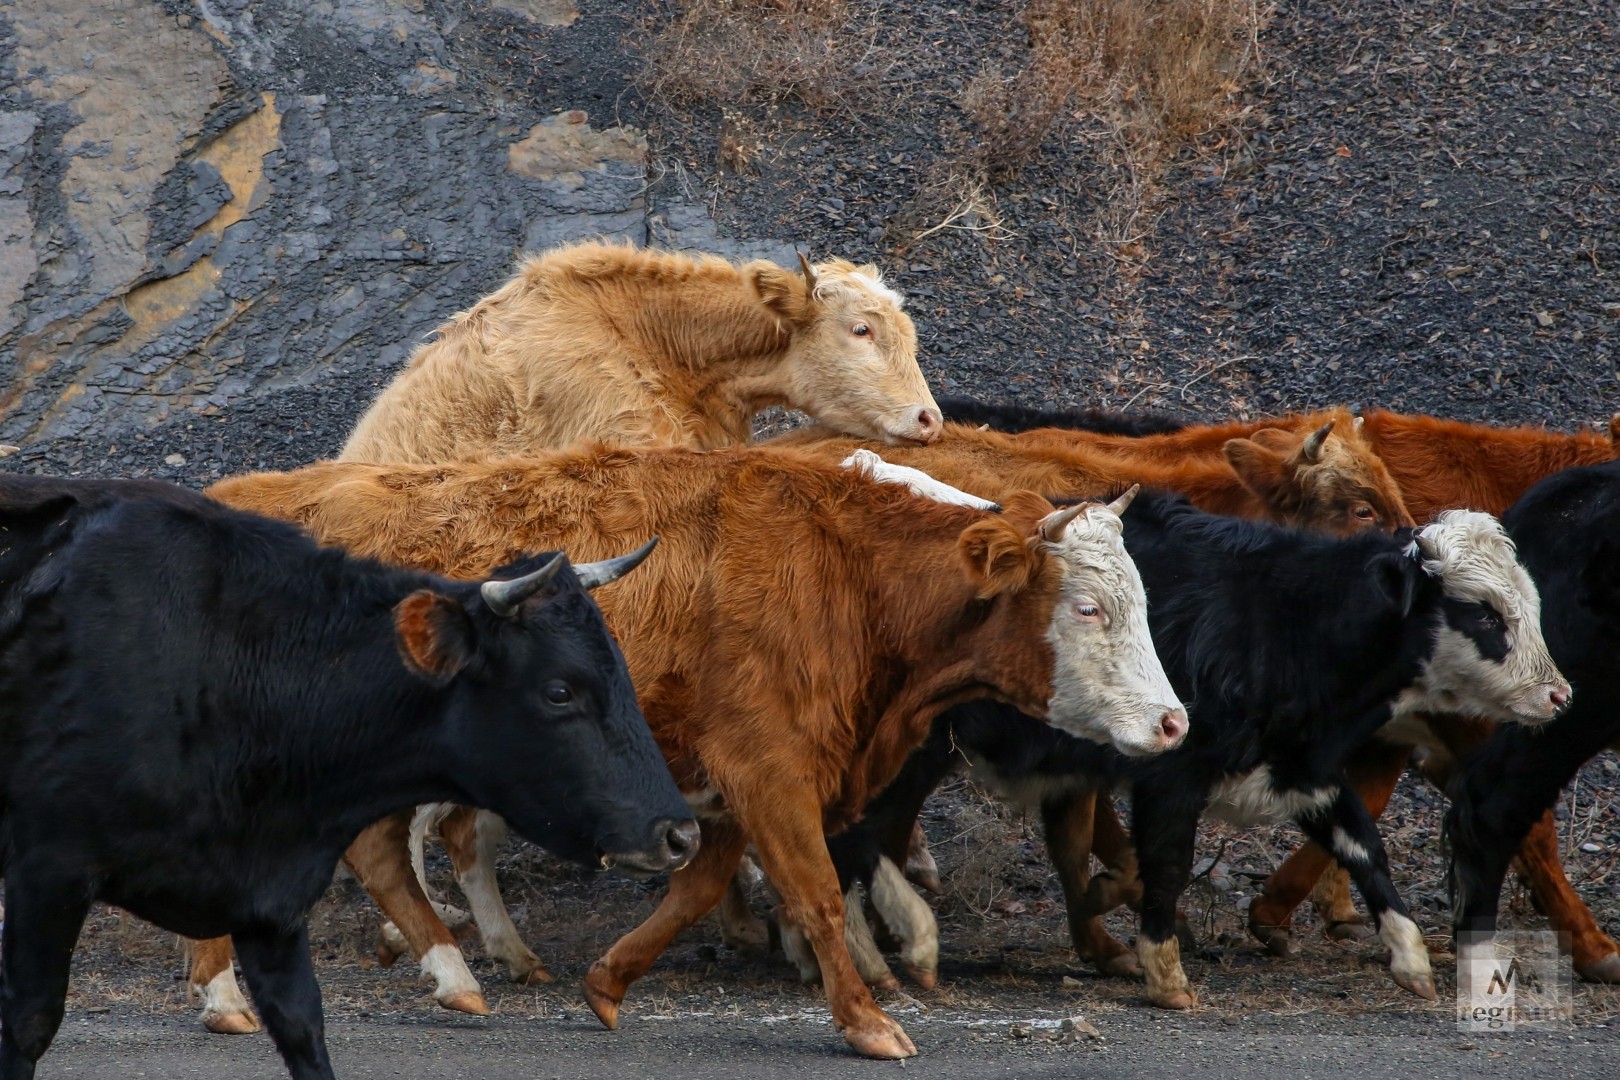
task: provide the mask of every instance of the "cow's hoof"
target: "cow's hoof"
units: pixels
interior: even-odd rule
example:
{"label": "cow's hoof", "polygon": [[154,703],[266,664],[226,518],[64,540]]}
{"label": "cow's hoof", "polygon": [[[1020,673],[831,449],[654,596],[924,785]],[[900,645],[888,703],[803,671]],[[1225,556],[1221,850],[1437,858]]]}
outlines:
{"label": "cow's hoof", "polygon": [[924,967],[906,963],[902,960],[902,967],[910,979],[925,991],[931,991],[937,986],[938,978],[937,968]]}
{"label": "cow's hoof", "polygon": [[440,1007],[449,1010],[477,1016],[489,1016],[491,1011],[483,995],[476,991],[458,991],[436,999]]}
{"label": "cow's hoof", "polygon": [[388,968],[392,966],[402,953],[394,949],[384,940],[380,938],[376,947],[375,955],[378,965],[384,968]]}
{"label": "cow's hoof", "polygon": [[1597,959],[1576,965],[1576,971],[1583,980],[1598,983],[1620,983],[1620,953],[1611,953]]}
{"label": "cow's hoof", "polygon": [[917,1054],[916,1047],[897,1022],[884,1015],[881,1025],[875,1024],[868,1026],[846,1028],[844,1034],[848,1044],[864,1057],[893,1060],[911,1057]]}
{"label": "cow's hoof", "polygon": [[900,980],[891,972],[868,984],[875,991],[894,991],[900,989]]}
{"label": "cow's hoof", "polygon": [[1404,989],[1425,1000],[1433,1001],[1437,1000],[1437,992],[1432,975],[1428,973],[1410,973],[1392,972],[1392,976],[1395,982]]}
{"label": "cow's hoof", "polygon": [[1142,977],[1141,967],[1136,957],[1129,953],[1122,953],[1107,958],[1094,961],[1096,967],[1104,975],[1117,977],[1138,978]]}
{"label": "cow's hoof", "polygon": [[252,1012],[224,1012],[209,1010],[202,1015],[202,1023],[206,1030],[214,1034],[229,1035],[244,1035],[257,1033],[262,1030],[260,1022]]}
{"label": "cow's hoof", "polygon": [[530,986],[556,983],[556,977],[540,963],[532,968],[527,970],[517,969],[510,972],[511,980],[518,985]]}
{"label": "cow's hoof", "polygon": [[1330,940],[1346,942],[1362,941],[1374,935],[1374,930],[1363,919],[1358,919],[1329,922],[1325,927],[1325,934]]}
{"label": "cow's hoof", "polygon": [[929,869],[917,869],[908,865],[905,873],[906,879],[919,888],[935,894],[942,892],[942,883],[937,870]]}
{"label": "cow's hoof", "polygon": [[1150,995],[1149,999],[1151,1004],[1159,1008],[1177,1010],[1189,1010],[1195,1007],[1198,999],[1191,989],[1178,989]]}
{"label": "cow's hoof", "polygon": [[611,986],[612,978],[607,969],[599,962],[589,970],[584,981],[584,994],[587,1004],[602,1024],[611,1031],[617,1029],[623,992],[614,993]]}
{"label": "cow's hoof", "polygon": [[1294,954],[1291,931],[1284,927],[1271,927],[1250,925],[1251,934],[1275,956],[1285,959],[1291,958]]}

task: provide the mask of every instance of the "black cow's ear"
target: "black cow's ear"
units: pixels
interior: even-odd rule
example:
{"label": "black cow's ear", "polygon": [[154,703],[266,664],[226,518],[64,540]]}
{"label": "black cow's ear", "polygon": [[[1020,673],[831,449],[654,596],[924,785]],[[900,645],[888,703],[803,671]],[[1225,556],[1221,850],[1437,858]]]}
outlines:
{"label": "black cow's ear", "polygon": [[1375,557],[1370,569],[1378,586],[1403,619],[1411,612],[1416,595],[1421,568],[1416,560],[1403,554],[1393,553],[1384,553]]}
{"label": "black cow's ear", "polygon": [[456,601],[428,590],[419,590],[395,606],[394,617],[397,643],[403,660],[413,670],[437,682],[446,682],[467,667],[475,654],[475,631],[466,610]]}

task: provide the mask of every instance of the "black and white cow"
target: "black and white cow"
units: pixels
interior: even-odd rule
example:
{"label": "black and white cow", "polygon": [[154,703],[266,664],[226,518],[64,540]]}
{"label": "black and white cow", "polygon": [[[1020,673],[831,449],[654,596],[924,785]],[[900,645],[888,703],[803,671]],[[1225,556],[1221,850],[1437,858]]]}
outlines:
{"label": "black and white cow", "polygon": [[1565,470],[1537,483],[1502,518],[1545,602],[1544,630],[1550,652],[1575,688],[1569,711],[1544,728],[1504,727],[1463,763],[1463,772],[1452,788],[1446,830],[1452,853],[1451,879],[1456,901],[1455,924],[1459,931],[1494,932],[1501,888],[1508,866],[1532,827],[1589,758],[1620,741],[1620,462]]}
{"label": "black and white cow", "polygon": [[1174,930],[1177,901],[1190,876],[1197,820],[1205,811],[1245,824],[1293,819],[1351,871],[1392,953],[1392,975],[1403,988],[1432,999],[1434,987],[1422,938],[1389,880],[1387,860],[1373,823],[1342,773],[1349,753],[1398,713],[1449,708],[1534,724],[1551,718],[1570,693],[1540,638],[1538,595],[1497,521],[1487,515],[1457,510],[1419,531],[1338,539],[1198,512],[1176,496],[1142,495],[1125,520],[1125,539],[1146,584],[1153,639],[1178,695],[1189,704],[1189,734],[1182,746],[1151,759],[1126,757],[1111,749],[1055,733],[1005,706],[980,702],[947,712],[895,782],[867,810],[864,821],[829,845],[847,882],[860,877],[900,942],[908,969],[934,970],[932,917],[894,870],[922,800],[957,762],[971,761],[976,775],[1021,802],[1040,807],[1078,941],[1082,922],[1112,905],[1098,881],[1084,897],[1091,827],[1071,828],[1076,804],[1119,783],[1129,787],[1142,890],[1138,956],[1154,1004],[1183,1009],[1196,1001],[1180,965]]}
{"label": "black and white cow", "polygon": [[0,1078],[31,1078],[62,1018],[71,954],[90,903],[101,899],[187,937],[233,934],[252,993],[292,1076],[329,1078],[319,994],[308,952],[305,919],[346,847],[365,826],[397,808],[440,800],[494,808],[522,833],[565,857],[654,872],[686,863],[696,850],[698,831],[641,714],[622,658],[586,588],[617,578],[646,554],[571,569],[560,554],[533,560],[512,580],[467,584],[387,567],[317,546],[291,526],[228,509],[196,493],[156,482],[63,480],[0,476],[0,867],[6,891],[0,990]]}

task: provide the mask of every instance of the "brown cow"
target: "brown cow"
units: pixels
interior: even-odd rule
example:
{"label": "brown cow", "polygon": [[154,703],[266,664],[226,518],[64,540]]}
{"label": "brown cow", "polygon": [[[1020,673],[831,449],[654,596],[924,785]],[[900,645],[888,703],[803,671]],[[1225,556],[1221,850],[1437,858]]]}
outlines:
{"label": "brown cow", "polygon": [[916,362],[916,332],[897,292],[885,285],[877,268],[833,260],[795,273],[761,260],[737,266],[717,257],[668,253],[588,242],[530,258],[509,282],[442,326],[363,415],[340,454],[341,460],[437,462],[493,452],[524,453],[559,447],[583,438],[706,449],[749,443],[753,415],[772,404],[800,409],[836,429],[887,441],[930,441],[942,427],[940,413]]}
{"label": "brown cow", "polygon": [[[1607,432],[1558,433],[1530,427],[1504,428],[1374,410],[1359,421],[1359,433],[1383,461],[1415,517],[1427,521],[1442,510],[1465,507],[1501,514],[1539,479],[1563,469],[1613,460],[1620,449],[1620,413],[1611,419]],[[1348,878],[1317,845],[1307,843],[1268,880],[1248,912],[1251,932],[1280,955],[1291,949],[1291,912],[1311,891],[1331,937],[1352,937],[1367,932],[1349,894]],[[1520,873],[1553,926],[1570,934],[1575,970],[1592,981],[1620,982],[1620,945],[1602,931],[1563,873],[1553,820],[1549,812],[1528,835],[1517,858]],[[1457,758],[1482,742],[1494,728],[1489,722],[1454,716],[1429,716],[1422,722],[1408,721],[1368,746],[1351,768],[1357,791],[1375,817],[1383,810],[1417,745],[1429,750],[1424,771],[1443,788]],[[1210,453],[1229,439],[1248,436],[1261,429],[1280,429],[1298,435],[1313,429],[1316,413],[1255,420],[1128,439],[1060,428],[1025,431],[1019,438],[1060,446],[1094,449],[1122,446],[1131,455],[1172,463],[1190,453]],[[1130,895],[1133,856],[1110,846],[1124,837],[1109,805],[1097,806],[1097,855],[1111,866],[1121,867],[1122,895]],[[1103,959],[1124,949],[1110,939],[1091,942],[1092,956]]]}
{"label": "brown cow", "polygon": [[[612,947],[587,976],[586,997],[603,1022],[614,1027],[624,993],[677,934],[716,905],[751,838],[793,921],[805,929],[824,972],[831,1012],[851,1045],[873,1057],[908,1057],[915,1049],[900,1027],[878,1008],[853,968],[843,938],[843,906],[823,835],[856,817],[870,793],[888,782],[938,713],[955,703],[988,695],[1079,734],[1144,754],[1176,744],[1185,732],[1185,715],[1152,651],[1140,581],[1122,545],[1116,507],[1084,506],[1061,511],[1029,492],[1013,494],[1001,514],[932,502],[791,450],[753,449],[699,454],[583,447],[539,457],[427,467],[325,463],[287,474],[262,474],[222,481],[209,493],[234,506],[298,522],[323,541],[394,562],[465,576],[539,547],[566,548],[574,558],[654,532],[664,539],[644,568],[600,600],[626,656],[646,714],[679,784],[705,819],[702,854],[678,876],[654,917]],[[413,874],[398,835],[385,852],[350,849],[349,859],[389,915],[399,916],[389,897],[377,893],[379,866],[392,865],[390,884],[405,890]]]}

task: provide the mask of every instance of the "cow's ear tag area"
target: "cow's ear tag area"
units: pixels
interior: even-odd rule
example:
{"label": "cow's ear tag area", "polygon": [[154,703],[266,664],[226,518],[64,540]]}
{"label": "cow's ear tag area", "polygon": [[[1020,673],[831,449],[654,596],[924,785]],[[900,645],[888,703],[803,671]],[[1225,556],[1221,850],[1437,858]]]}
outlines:
{"label": "cow's ear tag area", "polygon": [[1384,553],[1376,557],[1372,566],[1374,579],[1387,598],[1404,619],[1411,611],[1415,599],[1419,577],[1423,572],[1417,559],[1406,554]]}
{"label": "cow's ear tag area", "polygon": [[394,608],[396,640],[402,659],[412,670],[438,683],[446,682],[465,669],[474,652],[474,631],[467,613],[457,601],[428,590],[420,590],[407,597]]}
{"label": "cow's ear tag area", "polygon": [[1004,593],[1017,592],[1028,585],[1032,575],[1036,556],[1023,533],[1005,518],[993,518],[977,522],[965,529],[959,539],[959,550],[966,564],[969,579],[977,586],[980,598],[988,598]]}

